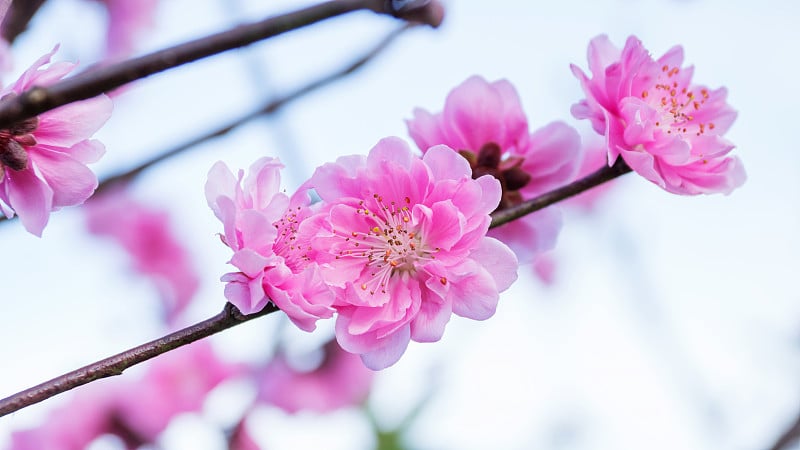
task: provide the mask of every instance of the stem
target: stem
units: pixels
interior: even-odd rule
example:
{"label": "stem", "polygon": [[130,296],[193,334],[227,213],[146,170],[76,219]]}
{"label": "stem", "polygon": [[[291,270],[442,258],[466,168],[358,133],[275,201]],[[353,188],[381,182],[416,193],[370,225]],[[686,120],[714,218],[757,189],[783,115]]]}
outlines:
{"label": "stem", "polygon": [[[120,183],[129,181],[150,167],[179,154],[197,145],[213,138],[220,137],[245,124],[260,117],[275,113],[282,107],[291,102],[350,74],[364,66],[386,48],[402,33],[414,25],[408,24],[390,33],[367,53],[340,70],[322,77],[294,91],[267,102],[258,109],[232,120],[226,124],[219,127],[214,130],[183,143],[159,154],[141,163],[135,167],[102,180],[99,184],[96,195],[112,186]],[[4,219],[0,215],[0,220]]]}
{"label": "stem", "polygon": [[577,180],[567,185],[523,202],[515,206],[492,213],[491,229],[502,225],[531,213],[538,211],[558,202],[581,193],[596,186],[632,171],[621,157],[611,166],[605,166],[583,178]]}
{"label": "stem", "polygon": [[122,374],[128,368],[169,351],[196,341],[253,319],[278,311],[277,307],[270,303],[259,312],[244,316],[233,304],[227,303],[222,312],[211,318],[168,335],[91,364],[0,400],[0,417],[16,411],[95,380]]}
{"label": "stem", "polygon": [[70,103],[94,97],[113,90],[123,85],[159,72],[236,48],[241,47],[334,17],[359,10],[371,10],[378,13],[417,20],[430,20],[429,25],[439,25],[430,15],[421,14],[439,4],[420,1],[419,6],[405,10],[394,10],[392,2],[381,0],[332,0],[309,7],[249,24],[238,26],[228,30],[115,64],[90,70],[61,81],[45,88],[36,86],[14,97],[0,102],[0,129],[8,127],[17,122]]}
{"label": "stem", "polygon": [[796,420],[778,439],[772,447],[770,447],[770,450],[785,450],[789,449],[792,444],[797,443],[800,438],[800,415]]}

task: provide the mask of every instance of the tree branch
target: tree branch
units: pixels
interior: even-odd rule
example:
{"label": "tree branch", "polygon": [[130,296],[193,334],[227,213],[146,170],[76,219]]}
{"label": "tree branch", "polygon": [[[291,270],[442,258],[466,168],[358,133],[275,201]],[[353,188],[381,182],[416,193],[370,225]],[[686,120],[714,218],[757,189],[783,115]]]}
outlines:
{"label": "tree branch", "polygon": [[[229,302],[221,314],[166,336],[84,367],[0,400],[0,417],[95,380],[120,374],[126,369],[166,352],[253,319],[279,310],[271,302],[260,312],[249,315],[243,315]],[[629,167],[620,158],[612,167],[604,167],[593,173],[568,185],[527,201],[511,209],[494,213],[491,227],[495,227],[539,210],[631,171]]]}
{"label": "tree branch", "polygon": [[794,444],[800,441],[800,416],[798,416],[795,422],[791,425],[785,431],[778,439],[772,447],[770,447],[770,450],[788,450],[792,444]]}
{"label": "tree branch", "polygon": [[515,206],[492,213],[492,220],[490,228],[497,227],[524,216],[576,195],[633,170],[620,157],[612,166],[605,166],[587,176],[555,190],[525,201]]}
{"label": "tree branch", "polygon": [[[386,36],[371,50],[345,67],[335,72],[322,77],[294,91],[271,100],[255,110],[237,118],[209,132],[176,146],[153,157],[128,170],[109,177],[101,181],[96,192],[98,194],[117,184],[129,181],[152,166],[179,154],[199,144],[211,139],[225,135],[240,126],[260,117],[274,113],[290,102],[313,92],[360,69],[385,49],[401,34],[414,25],[408,24],[393,31]],[[0,216],[0,221],[4,217]]]}
{"label": "tree branch", "polygon": [[360,10],[369,10],[415,21],[428,20],[428,24],[435,26],[440,23],[442,16],[425,12],[440,7],[439,3],[418,0],[395,10],[394,1],[376,0],[332,0],[326,2],[250,24],[241,25],[228,30],[115,64],[94,69],[63,80],[48,87],[34,87],[16,96],[0,101],[0,129],[8,127],[17,122],[70,103],[94,97],[113,90],[123,85],[159,72],[236,48],[241,47],[344,14]]}
{"label": "tree branch", "polygon": [[270,303],[260,312],[244,316],[233,304],[227,303],[222,312],[211,318],[163,337],[102,360],[96,362],[0,400],[0,417],[11,413],[92,381],[121,374],[128,368],[164,353],[248,321],[278,311],[277,307]]}
{"label": "tree branch", "polygon": [[0,26],[0,35],[10,44],[14,42],[16,38],[26,30],[30,21],[38,10],[44,4],[45,0],[18,0],[13,1],[7,13]]}

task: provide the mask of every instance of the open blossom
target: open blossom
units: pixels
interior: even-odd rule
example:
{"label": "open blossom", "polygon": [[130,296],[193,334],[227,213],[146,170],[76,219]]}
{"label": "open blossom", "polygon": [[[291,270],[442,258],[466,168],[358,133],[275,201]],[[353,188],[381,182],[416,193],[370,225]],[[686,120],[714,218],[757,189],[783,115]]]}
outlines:
{"label": "open blossom", "polygon": [[86,204],[87,226],[90,232],[97,235],[104,235],[113,238],[130,255],[135,270],[153,279],[162,295],[168,320],[173,320],[191,301],[199,286],[199,279],[188,252],[171,228],[169,213],[141,203],[135,200],[125,191],[112,191],[94,198]]}
{"label": "open blossom", "polygon": [[[93,193],[97,186],[97,176],[85,165],[97,161],[104,152],[104,147],[99,141],[87,139],[98,130],[110,116],[112,108],[111,100],[105,94],[97,97],[69,104],[17,123],[9,128],[0,130],[0,209],[9,218],[16,214],[28,232],[40,236],[49,218],[50,211],[66,206],[81,204]],[[45,86],[55,83],[71,72],[75,65],[67,62],[58,62],[45,67],[58,47],[38,60],[14,83],[0,90],[0,98],[16,95],[34,86]]]}
{"label": "open blossom", "polygon": [[297,232],[299,223],[311,214],[308,197],[303,193],[290,198],[280,191],[280,170],[283,166],[278,159],[265,157],[252,164],[247,178],[241,169],[236,178],[223,162],[218,162],[210,169],[206,190],[207,202],[224,226],[223,242],[235,252],[230,262],[240,271],[224,275],[222,279],[228,283],[225,290],[225,297],[245,315],[262,310],[270,300],[279,308],[300,328],[306,331],[314,330],[317,318],[330,318],[334,312],[330,307],[334,295],[322,278],[318,267],[307,254],[311,244]]}
{"label": "open blossom", "polygon": [[[512,84],[505,80],[491,82],[474,75],[452,90],[448,95],[442,112],[433,114],[419,108],[415,109],[413,119],[407,121],[409,133],[423,153],[434,145],[443,144],[458,151],[469,160],[474,178],[489,174],[500,180],[503,193],[498,209],[507,208],[566,184],[574,178],[580,159],[580,139],[576,131],[562,122],[553,122],[530,134],[527,121],[518,95]],[[521,261],[529,262],[539,253],[553,248],[561,225],[561,216],[557,208],[550,207],[491,230],[488,235],[498,238],[513,249]]]}
{"label": "open blossom", "polygon": [[279,353],[265,368],[260,375],[259,399],[265,403],[274,405],[290,413],[307,410],[323,413],[349,406],[357,405],[367,397],[374,373],[364,367],[359,357],[350,353],[343,351],[335,341],[330,341],[322,348],[323,356],[321,364],[311,371],[302,371],[292,367],[285,356]]}
{"label": "open blossom", "polygon": [[679,46],[674,47],[657,60],[653,59],[637,38],[630,36],[621,52],[604,34],[590,41],[588,57],[592,79],[573,64],[572,71],[581,82],[587,98],[573,106],[572,113],[577,118],[590,120],[595,130],[606,137],[609,163],[613,163],[619,156],[636,172],[669,192],[687,195],[718,193],[729,193],[745,181],[745,172],[738,158],[726,156],[735,146],[722,137],[736,118],[736,113],[726,102],[726,88],[714,89],[692,83],[693,67],[682,67],[684,50]]}
{"label": "open blossom", "polygon": [[399,359],[411,339],[420,342],[439,341],[452,313],[476,320],[487,319],[494,314],[500,293],[516,279],[517,261],[512,251],[498,240],[485,236],[490,222],[489,213],[495,209],[501,197],[500,183],[489,175],[474,180],[468,162],[449,147],[435,145],[420,159],[412,154],[407,144],[398,138],[387,138],[380,141],[367,156],[348,156],[318,168],[308,183],[324,201],[321,211],[305,221],[301,228],[316,230],[312,244],[326,280],[338,288],[335,306],[337,311],[336,334],[340,346],[348,352],[360,354],[366,366],[375,370],[390,366]]}

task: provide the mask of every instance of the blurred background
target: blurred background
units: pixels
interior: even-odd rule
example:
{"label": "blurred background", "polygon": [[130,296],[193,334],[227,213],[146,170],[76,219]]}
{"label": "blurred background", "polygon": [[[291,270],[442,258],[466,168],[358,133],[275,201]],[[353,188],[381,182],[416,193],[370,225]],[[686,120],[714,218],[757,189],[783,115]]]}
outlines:
{"label": "blurred background", "polygon": [[[258,448],[389,449],[768,449],[800,413],[800,198],[800,153],[793,143],[800,93],[797,87],[800,4],[792,1],[654,0],[608,0],[557,2],[450,0],[442,28],[409,30],[358,72],[294,102],[273,115],[250,122],[222,138],[210,140],[141,174],[131,186],[131,196],[144,205],[169,212],[169,225],[188,252],[187,263],[198,273],[199,286],[186,310],[166,326],[160,286],[134,268],[129,254],[111,240],[88,233],[83,208],[69,208],[53,214],[41,240],[25,232],[17,221],[0,224],[3,283],[0,336],[0,397],[216,314],[224,304],[222,276],[231,252],[214,236],[222,228],[206,204],[203,188],[209,167],[219,159],[233,168],[247,168],[258,156],[278,156],[285,163],[284,184],[290,192],[320,164],[345,154],[365,153],[384,135],[408,137],[404,121],[416,106],[439,112],[449,91],[472,74],[511,81],[519,91],[532,131],[556,119],[574,125],[590,144],[594,138],[588,125],[572,119],[568,108],[584,96],[568,68],[571,62],[585,69],[589,39],[605,32],[619,47],[634,33],[657,58],[676,43],[684,46],[687,64],[695,64],[695,83],[726,87],[739,117],[728,135],[748,172],[748,182],[730,196],[680,197],[669,194],[632,173],[615,183],[588,210],[565,206],[565,221],[557,248],[541,266],[521,265],[519,281],[502,295],[496,316],[483,323],[453,317],[441,343],[411,345],[398,364],[375,375],[367,400],[329,412],[289,411],[269,402],[250,407],[256,391],[252,380],[231,378],[217,385],[198,407],[174,416],[151,449],[227,449],[231,429],[247,411],[246,430]],[[369,13],[357,13],[170,71],[136,83],[115,96],[115,113],[98,135],[108,152],[93,168],[102,178],[185,141],[352,62],[401,23]],[[49,0],[13,46],[14,69],[6,83],[59,42],[58,60],[80,61],[82,68],[102,59],[108,18],[102,3],[86,0]],[[308,1],[160,0],[151,23],[136,41],[136,55],[312,3]],[[331,338],[333,323],[322,323],[314,334],[301,333],[276,314],[230,329],[209,340],[224,364],[263,364],[277,350],[310,368],[306,355]],[[0,419],[0,448],[11,448],[12,432],[53,423],[52,411],[69,414],[73,394],[110,385],[117,379],[98,382]],[[118,439],[103,438],[91,444],[92,450],[122,448]],[[144,378],[147,367],[135,367],[120,378]]]}

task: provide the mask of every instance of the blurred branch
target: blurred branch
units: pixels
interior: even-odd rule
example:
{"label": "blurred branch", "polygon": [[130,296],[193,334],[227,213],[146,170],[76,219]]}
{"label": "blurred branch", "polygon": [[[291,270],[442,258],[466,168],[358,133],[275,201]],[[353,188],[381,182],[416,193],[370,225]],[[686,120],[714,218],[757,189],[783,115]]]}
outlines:
{"label": "blurred branch", "polygon": [[794,423],[781,435],[772,447],[770,447],[770,450],[788,450],[792,444],[794,444],[800,441],[800,416],[798,416]]}
{"label": "blurred branch", "polygon": [[586,176],[567,185],[523,202],[515,206],[492,213],[492,220],[490,228],[497,227],[519,218],[576,195],[610,180],[632,171],[621,157],[611,166],[604,166],[600,169]]}
{"label": "blurred branch", "polygon": [[12,2],[8,11],[0,26],[0,35],[10,44],[14,42],[16,38],[26,30],[30,21],[38,10],[44,4],[45,0],[17,0]]}
{"label": "blurred branch", "polygon": [[0,416],[6,415],[92,381],[121,374],[128,368],[159,355],[259,317],[279,311],[271,302],[260,312],[244,316],[233,304],[227,303],[222,312],[211,318],[163,337],[86,366],[0,400]]}
{"label": "blurred branch", "polygon": [[8,127],[17,122],[70,103],[94,97],[113,90],[128,83],[162,71],[236,48],[241,47],[328,19],[359,10],[370,10],[374,12],[425,23],[436,27],[441,21],[441,6],[435,1],[419,0],[408,2],[397,8],[393,5],[397,2],[382,0],[332,0],[289,13],[268,18],[258,22],[238,26],[231,29],[118,63],[90,70],[58,82],[48,87],[34,87],[16,96],[0,101],[0,129]]}
{"label": "blurred branch", "polygon": [[345,67],[335,72],[322,77],[294,91],[269,101],[259,108],[233,120],[205,134],[183,143],[159,154],[135,167],[107,178],[100,182],[96,193],[100,193],[110,187],[119,183],[129,181],[150,167],[179,154],[197,145],[214,138],[220,137],[245,124],[260,117],[274,113],[290,102],[313,92],[358,70],[369,62],[385,49],[401,34],[414,25],[408,24],[390,33],[368,52]]}

